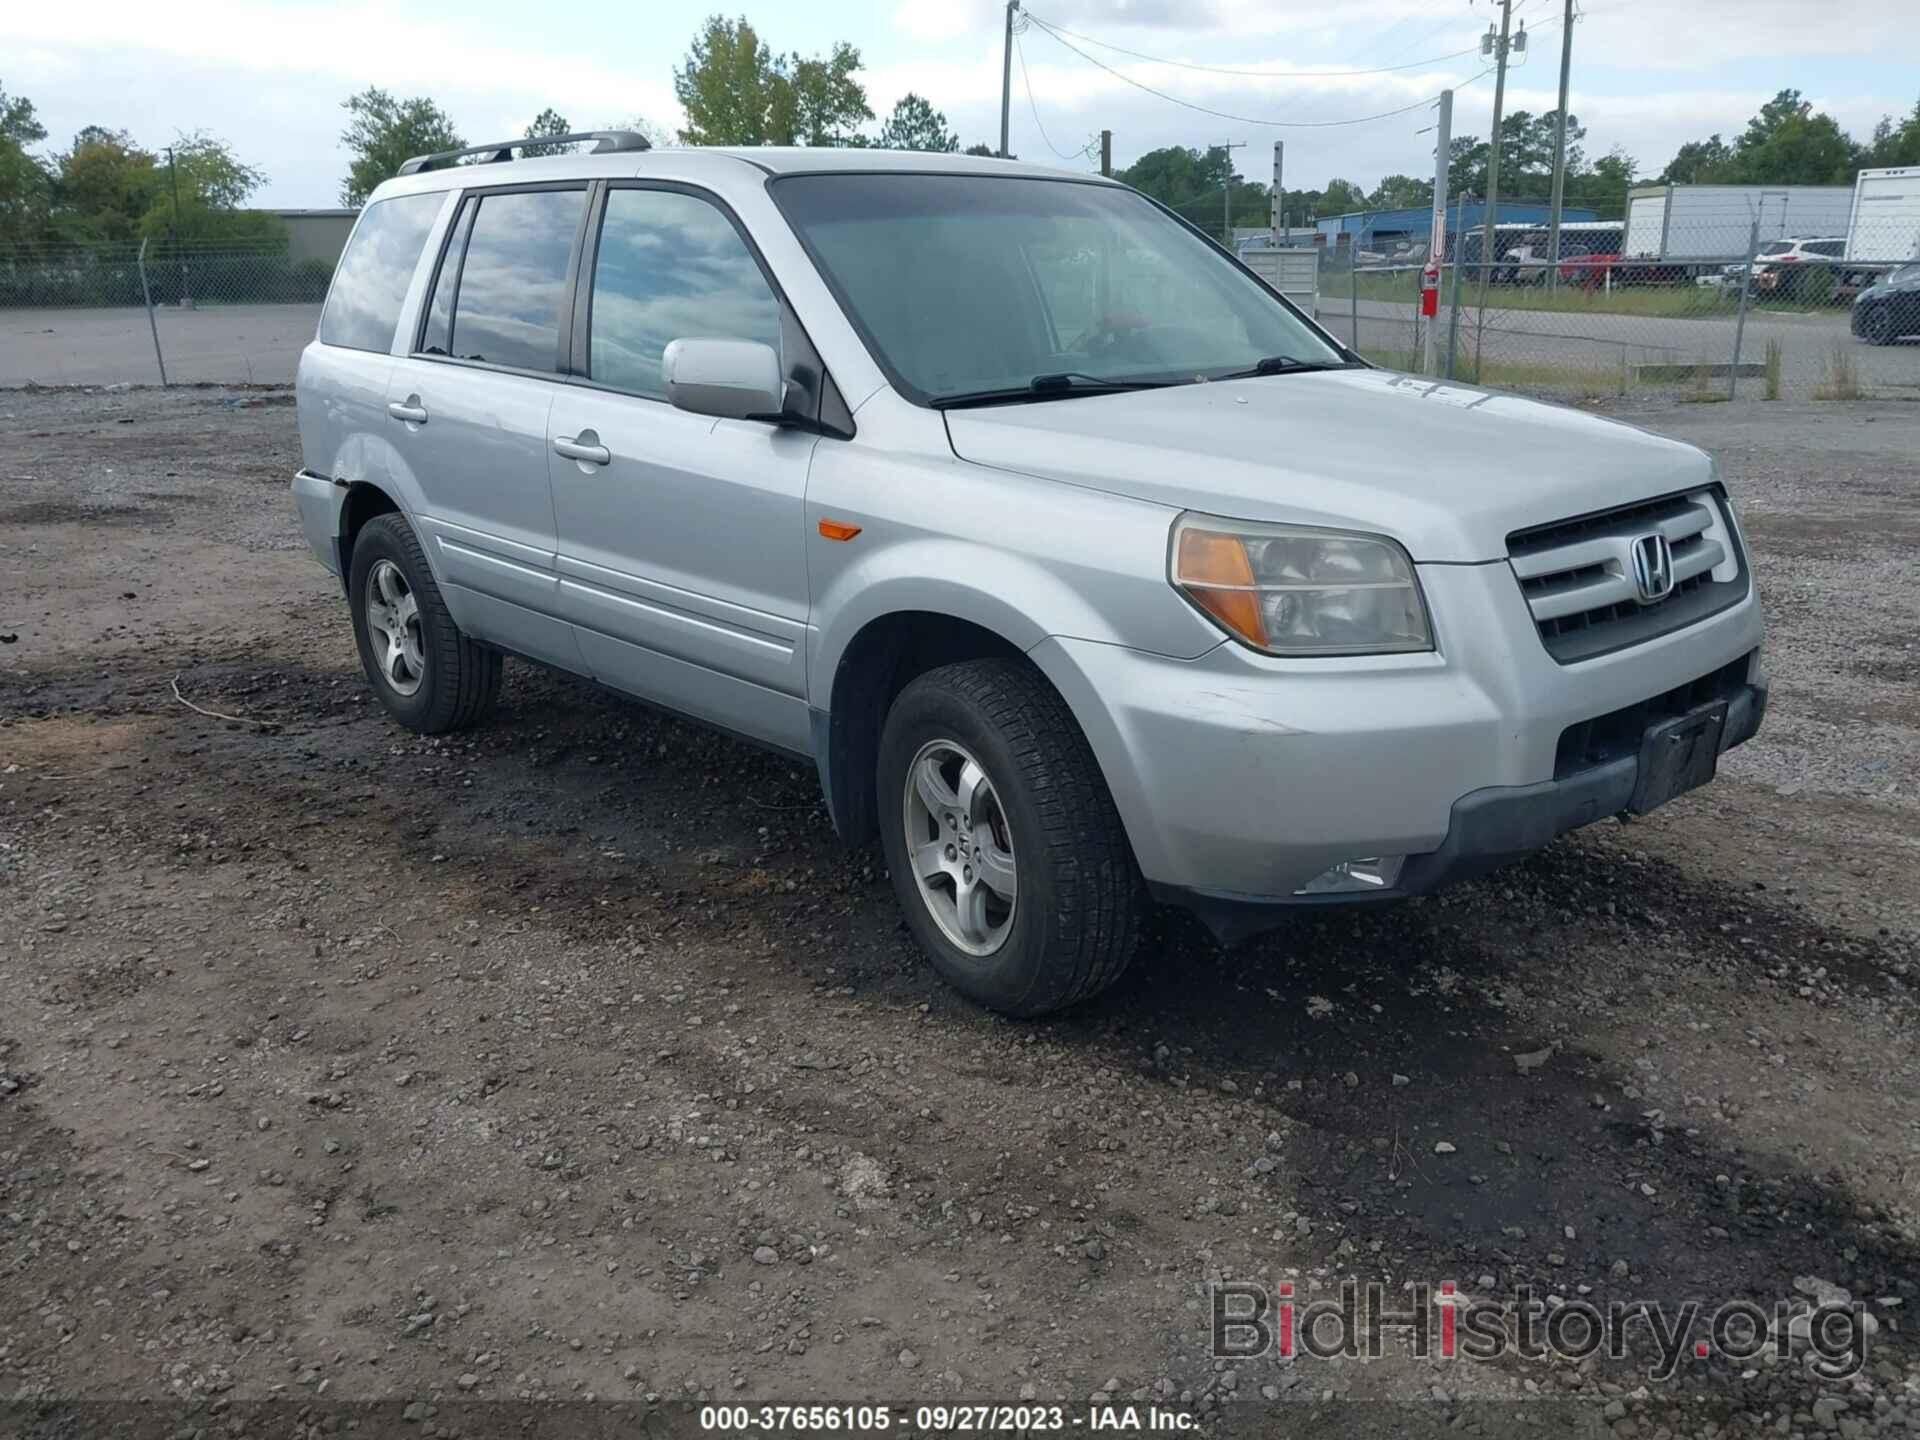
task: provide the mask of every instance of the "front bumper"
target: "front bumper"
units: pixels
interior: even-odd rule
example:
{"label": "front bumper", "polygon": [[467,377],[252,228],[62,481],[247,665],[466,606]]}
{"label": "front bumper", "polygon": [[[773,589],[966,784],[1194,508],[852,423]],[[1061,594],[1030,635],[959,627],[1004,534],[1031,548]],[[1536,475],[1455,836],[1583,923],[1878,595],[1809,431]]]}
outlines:
{"label": "front bumper", "polygon": [[[1393,887],[1369,891],[1269,898],[1166,885],[1151,885],[1156,899],[1191,910],[1226,944],[1279,924],[1287,911],[1303,905],[1381,901],[1425,894],[1477,876],[1535,853],[1560,835],[1629,809],[1639,776],[1639,756],[1628,755],[1562,778],[1525,786],[1483,788],[1455,800],[1446,836],[1437,849],[1409,857]],[[1766,686],[1749,684],[1730,696],[1720,747],[1721,754],[1758,733],[1769,696]]]}
{"label": "front bumper", "polygon": [[[1564,831],[1627,808],[1639,767],[1635,756],[1574,770],[1560,752],[1567,731],[1727,670],[1734,679],[1722,749],[1754,734],[1764,705],[1760,611],[1756,593],[1694,625],[1609,654],[1563,666],[1547,654],[1508,565],[1418,566],[1437,629],[1436,653],[1302,661],[1263,656],[1227,642],[1195,660],[1175,660],[1114,646],[1055,637],[1030,652],[1071,706],[1102,768],[1145,877],[1156,894],[1207,912],[1415,894],[1536,850]],[[1295,893],[1332,867],[1362,856],[1411,856],[1393,889],[1303,897]]]}

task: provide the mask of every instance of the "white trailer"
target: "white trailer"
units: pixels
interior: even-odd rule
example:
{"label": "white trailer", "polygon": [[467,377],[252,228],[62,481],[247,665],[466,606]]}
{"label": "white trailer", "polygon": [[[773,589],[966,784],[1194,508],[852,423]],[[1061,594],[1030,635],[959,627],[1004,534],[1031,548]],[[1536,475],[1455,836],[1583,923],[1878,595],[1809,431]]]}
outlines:
{"label": "white trailer", "polygon": [[1854,205],[1854,189],[1844,186],[1667,185],[1636,187],[1630,191],[1623,254],[1626,259],[1678,265],[1744,259],[1756,235],[1759,243],[1790,238],[1833,238],[1845,235]]}
{"label": "white trailer", "polygon": [[1850,261],[1897,263],[1920,258],[1920,166],[1860,170],[1855,181],[1844,258]]}

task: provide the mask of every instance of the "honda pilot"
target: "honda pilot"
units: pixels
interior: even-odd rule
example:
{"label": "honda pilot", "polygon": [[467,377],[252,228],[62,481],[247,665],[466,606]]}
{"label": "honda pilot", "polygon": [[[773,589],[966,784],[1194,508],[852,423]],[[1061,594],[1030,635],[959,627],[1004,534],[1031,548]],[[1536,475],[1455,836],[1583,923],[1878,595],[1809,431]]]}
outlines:
{"label": "honda pilot", "polygon": [[362,210],[297,375],[302,467],[291,482],[307,541],[342,584],[369,685],[396,722],[429,735],[476,724],[495,702],[507,656],[566,671],[812,763],[839,836],[879,844],[908,924],[941,975],[974,1000],[1018,1016],[1090,997],[1123,973],[1153,903],[1186,906],[1231,940],[1311,906],[1413,897],[1520,857],[1593,820],[1648,812],[1713,779],[1720,755],[1758,729],[1767,696],[1753,568],[1724,484],[1702,451],[1592,414],[1375,367],[1168,209],[1114,181],[992,158],[844,149],[667,149],[612,131],[562,141],[590,152],[514,158],[516,141],[409,161]]}

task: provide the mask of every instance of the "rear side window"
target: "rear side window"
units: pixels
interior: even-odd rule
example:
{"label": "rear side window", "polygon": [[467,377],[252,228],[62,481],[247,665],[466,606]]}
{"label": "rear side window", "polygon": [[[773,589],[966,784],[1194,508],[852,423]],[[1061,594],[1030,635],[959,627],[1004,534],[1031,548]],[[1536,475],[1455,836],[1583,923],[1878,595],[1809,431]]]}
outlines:
{"label": "rear side window", "polygon": [[781,351],[781,318],[778,302],[758,265],[725,214],[706,200],[676,191],[615,188],[608,195],[593,278],[589,373],[598,383],[651,398],[665,398],[660,362],[665,347],[674,339],[697,337],[754,340]]}
{"label": "rear side window", "polygon": [[[429,332],[442,312],[443,293],[451,285],[451,330],[444,350],[456,358],[543,372],[556,371],[562,310],[566,300],[569,259],[585,203],[584,189],[488,194],[468,202],[473,217],[456,228],[467,231],[463,258],[450,246],[429,311]],[[429,334],[425,343],[436,347],[440,337]]]}
{"label": "rear side window", "polygon": [[336,271],[321,320],[320,339],[326,344],[382,353],[390,350],[404,298],[426,239],[445,197],[440,193],[428,192],[380,200],[369,206],[356,227]]}

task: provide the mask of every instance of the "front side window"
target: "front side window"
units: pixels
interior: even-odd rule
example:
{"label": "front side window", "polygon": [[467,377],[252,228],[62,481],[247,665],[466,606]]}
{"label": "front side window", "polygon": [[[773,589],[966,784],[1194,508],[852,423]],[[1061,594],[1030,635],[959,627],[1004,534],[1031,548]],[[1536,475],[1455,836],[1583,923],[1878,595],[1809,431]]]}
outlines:
{"label": "front side window", "polygon": [[472,216],[461,261],[449,250],[429,313],[430,330],[440,305],[440,288],[454,283],[450,332],[444,347],[455,358],[542,372],[556,371],[562,314],[566,302],[569,258],[586,199],[584,189],[482,194]]}
{"label": "front side window", "polygon": [[666,397],[660,359],[667,345],[679,337],[757,340],[781,351],[781,318],[778,302],[753,257],[726,216],[709,201],[678,191],[614,188],[608,195],[593,276],[588,373],[596,383],[652,398]]}
{"label": "front side window", "polygon": [[424,243],[445,198],[442,192],[426,192],[376,201],[362,214],[336,270],[321,319],[320,340],[326,344],[380,353],[390,351],[401,309]]}
{"label": "front side window", "polygon": [[1336,365],[1345,358],[1314,327],[1230,259],[1135,192],[1100,184],[1015,177],[891,174],[794,175],[773,182],[770,189],[882,365],[910,398],[927,404],[1030,386],[1038,378],[1075,383],[1182,383],[1239,373],[1267,360]]}

